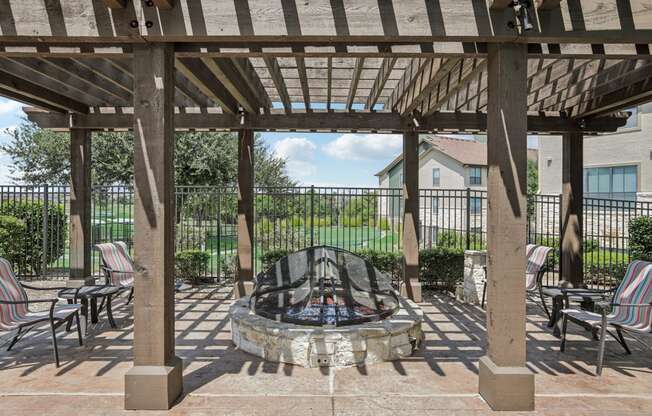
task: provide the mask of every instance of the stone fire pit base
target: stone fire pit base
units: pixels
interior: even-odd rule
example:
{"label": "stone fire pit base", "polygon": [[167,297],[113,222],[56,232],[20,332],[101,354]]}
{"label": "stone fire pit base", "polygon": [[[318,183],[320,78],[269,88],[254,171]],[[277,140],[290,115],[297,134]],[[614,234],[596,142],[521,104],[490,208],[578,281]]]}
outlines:
{"label": "stone fire pit base", "polygon": [[423,339],[421,324],[423,320],[423,312],[416,304],[401,297],[399,311],[387,319],[381,321],[341,327],[315,327],[279,322],[256,315],[249,308],[249,298],[245,297],[235,301],[230,308],[232,340],[236,346],[245,351],[269,361],[288,363],[308,367],[341,367],[372,364],[378,362],[395,360],[412,355]]}

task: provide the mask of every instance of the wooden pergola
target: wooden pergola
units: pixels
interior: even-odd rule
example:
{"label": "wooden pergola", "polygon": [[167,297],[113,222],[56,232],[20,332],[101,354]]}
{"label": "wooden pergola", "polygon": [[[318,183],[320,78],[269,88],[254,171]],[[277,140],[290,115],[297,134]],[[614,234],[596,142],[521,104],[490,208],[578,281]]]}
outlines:
{"label": "wooden pergola", "polygon": [[[530,2],[503,0],[144,0],[0,0],[0,95],[26,103],[28,118],[42,127],[71,131],[71,180],[70,285],[81,285],[90,277],[90,143],[93,130],[135,130],[135,248],[136,276],[134,366],[125,377],[125,406],[129,409],[167,409],[182,392],[182,366],[174,351],[174,130],[233,130],[239,133],[238,250],[237,297],[250,293],[253,285],[253,131],[315,131],[396,132],[404,134],[404,293],[419,302],[418,263],[418,134],[424,132],[486,133],[488,137],[488,354],[480,360],[479,392],[495,410],[528,410],[534,407],[534,376],[525,364],[526,137],[528,133],[564,135],[562,277],[578,285],[582,280],[582,136],[615,130],[627,120],[620,111],[652,98],[652,13],[647,0],[538,0]],[[526,31],[522,13],[526,13],[533,29]]]}

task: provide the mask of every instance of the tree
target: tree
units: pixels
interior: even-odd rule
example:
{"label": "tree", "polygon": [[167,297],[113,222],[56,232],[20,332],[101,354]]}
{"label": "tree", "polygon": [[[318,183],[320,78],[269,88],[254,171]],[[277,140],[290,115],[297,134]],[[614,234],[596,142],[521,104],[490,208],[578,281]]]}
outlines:
{"label": "tree", "polygon": [[531,221],[535,219],[536,209],[536,195],[538,192],[538,167],[537,162],[532,160],[527,160],[527,207],[528,217]]}
{"label": "tree", "polygon": [[[13,138],[8,144],[2,145],[0,149],[12,158],[13,164],[10,168],[13,179],[28,184],[68,184],[70,170],[69,155],[70,135],[38,128],[35,124],[25,121],[14,131],[9,133]],[[176,156],[175,160],[176,182],[181,185],[200,185],[223,186],[231,185],[237,183],[237,135],[233,133],[193,132],[185,132],[176,134]],[[126,132],[95,132],[92,137],[92,179],[94,184],[104,185],[132,183],[133,178],[133,134]],[[258,186],[294,186],[295,182],[287,176],[285,160],[276,157],[259,136],[255,135],[255,178]]]}

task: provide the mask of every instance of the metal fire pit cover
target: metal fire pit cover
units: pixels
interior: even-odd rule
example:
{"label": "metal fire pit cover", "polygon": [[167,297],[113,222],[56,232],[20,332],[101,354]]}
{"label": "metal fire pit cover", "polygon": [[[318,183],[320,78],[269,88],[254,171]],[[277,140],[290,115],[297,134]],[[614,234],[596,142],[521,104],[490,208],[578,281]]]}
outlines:
{"label": "metal fire pit cover", "polygon": [[395,313],[399,308],[399,301],[388,276],[380,272],[364,259],[348,251],[333,247],[319,246],[304,249],[293,253],[281,259],[266,271],[259,274],[250,305],[255,314],[271,319],[296,324],[316,326],[343,326],[385,319]]}

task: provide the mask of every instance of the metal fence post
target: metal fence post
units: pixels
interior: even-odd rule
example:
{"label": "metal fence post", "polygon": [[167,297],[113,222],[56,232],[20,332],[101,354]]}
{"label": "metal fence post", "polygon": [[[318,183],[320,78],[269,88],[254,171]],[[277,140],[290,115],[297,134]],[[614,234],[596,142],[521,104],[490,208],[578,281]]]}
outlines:
{"label": "metal fence post", "polygon": [[470,250],[471,246],[470,237],[471,237],[470,226],[471,214],[470,210],[471,190],[468,186],[466,189],[466,246],[466,250]]}
{"label": "metal fence post", "polygon": [[43,203],[42,226],[42,242],[41,275],[45,275],[47,271],[47,255],[49,244],[48,245],[49,237],[48,229],[49,227],[49,188],[46,183],[43,187]]}
{"label": "metal fence post", "polygon": [[310,247],[314,246],[314,185],[311,185],[310,192],[311,192],[310,199],[310,216],[311,220],[310,233]]}

